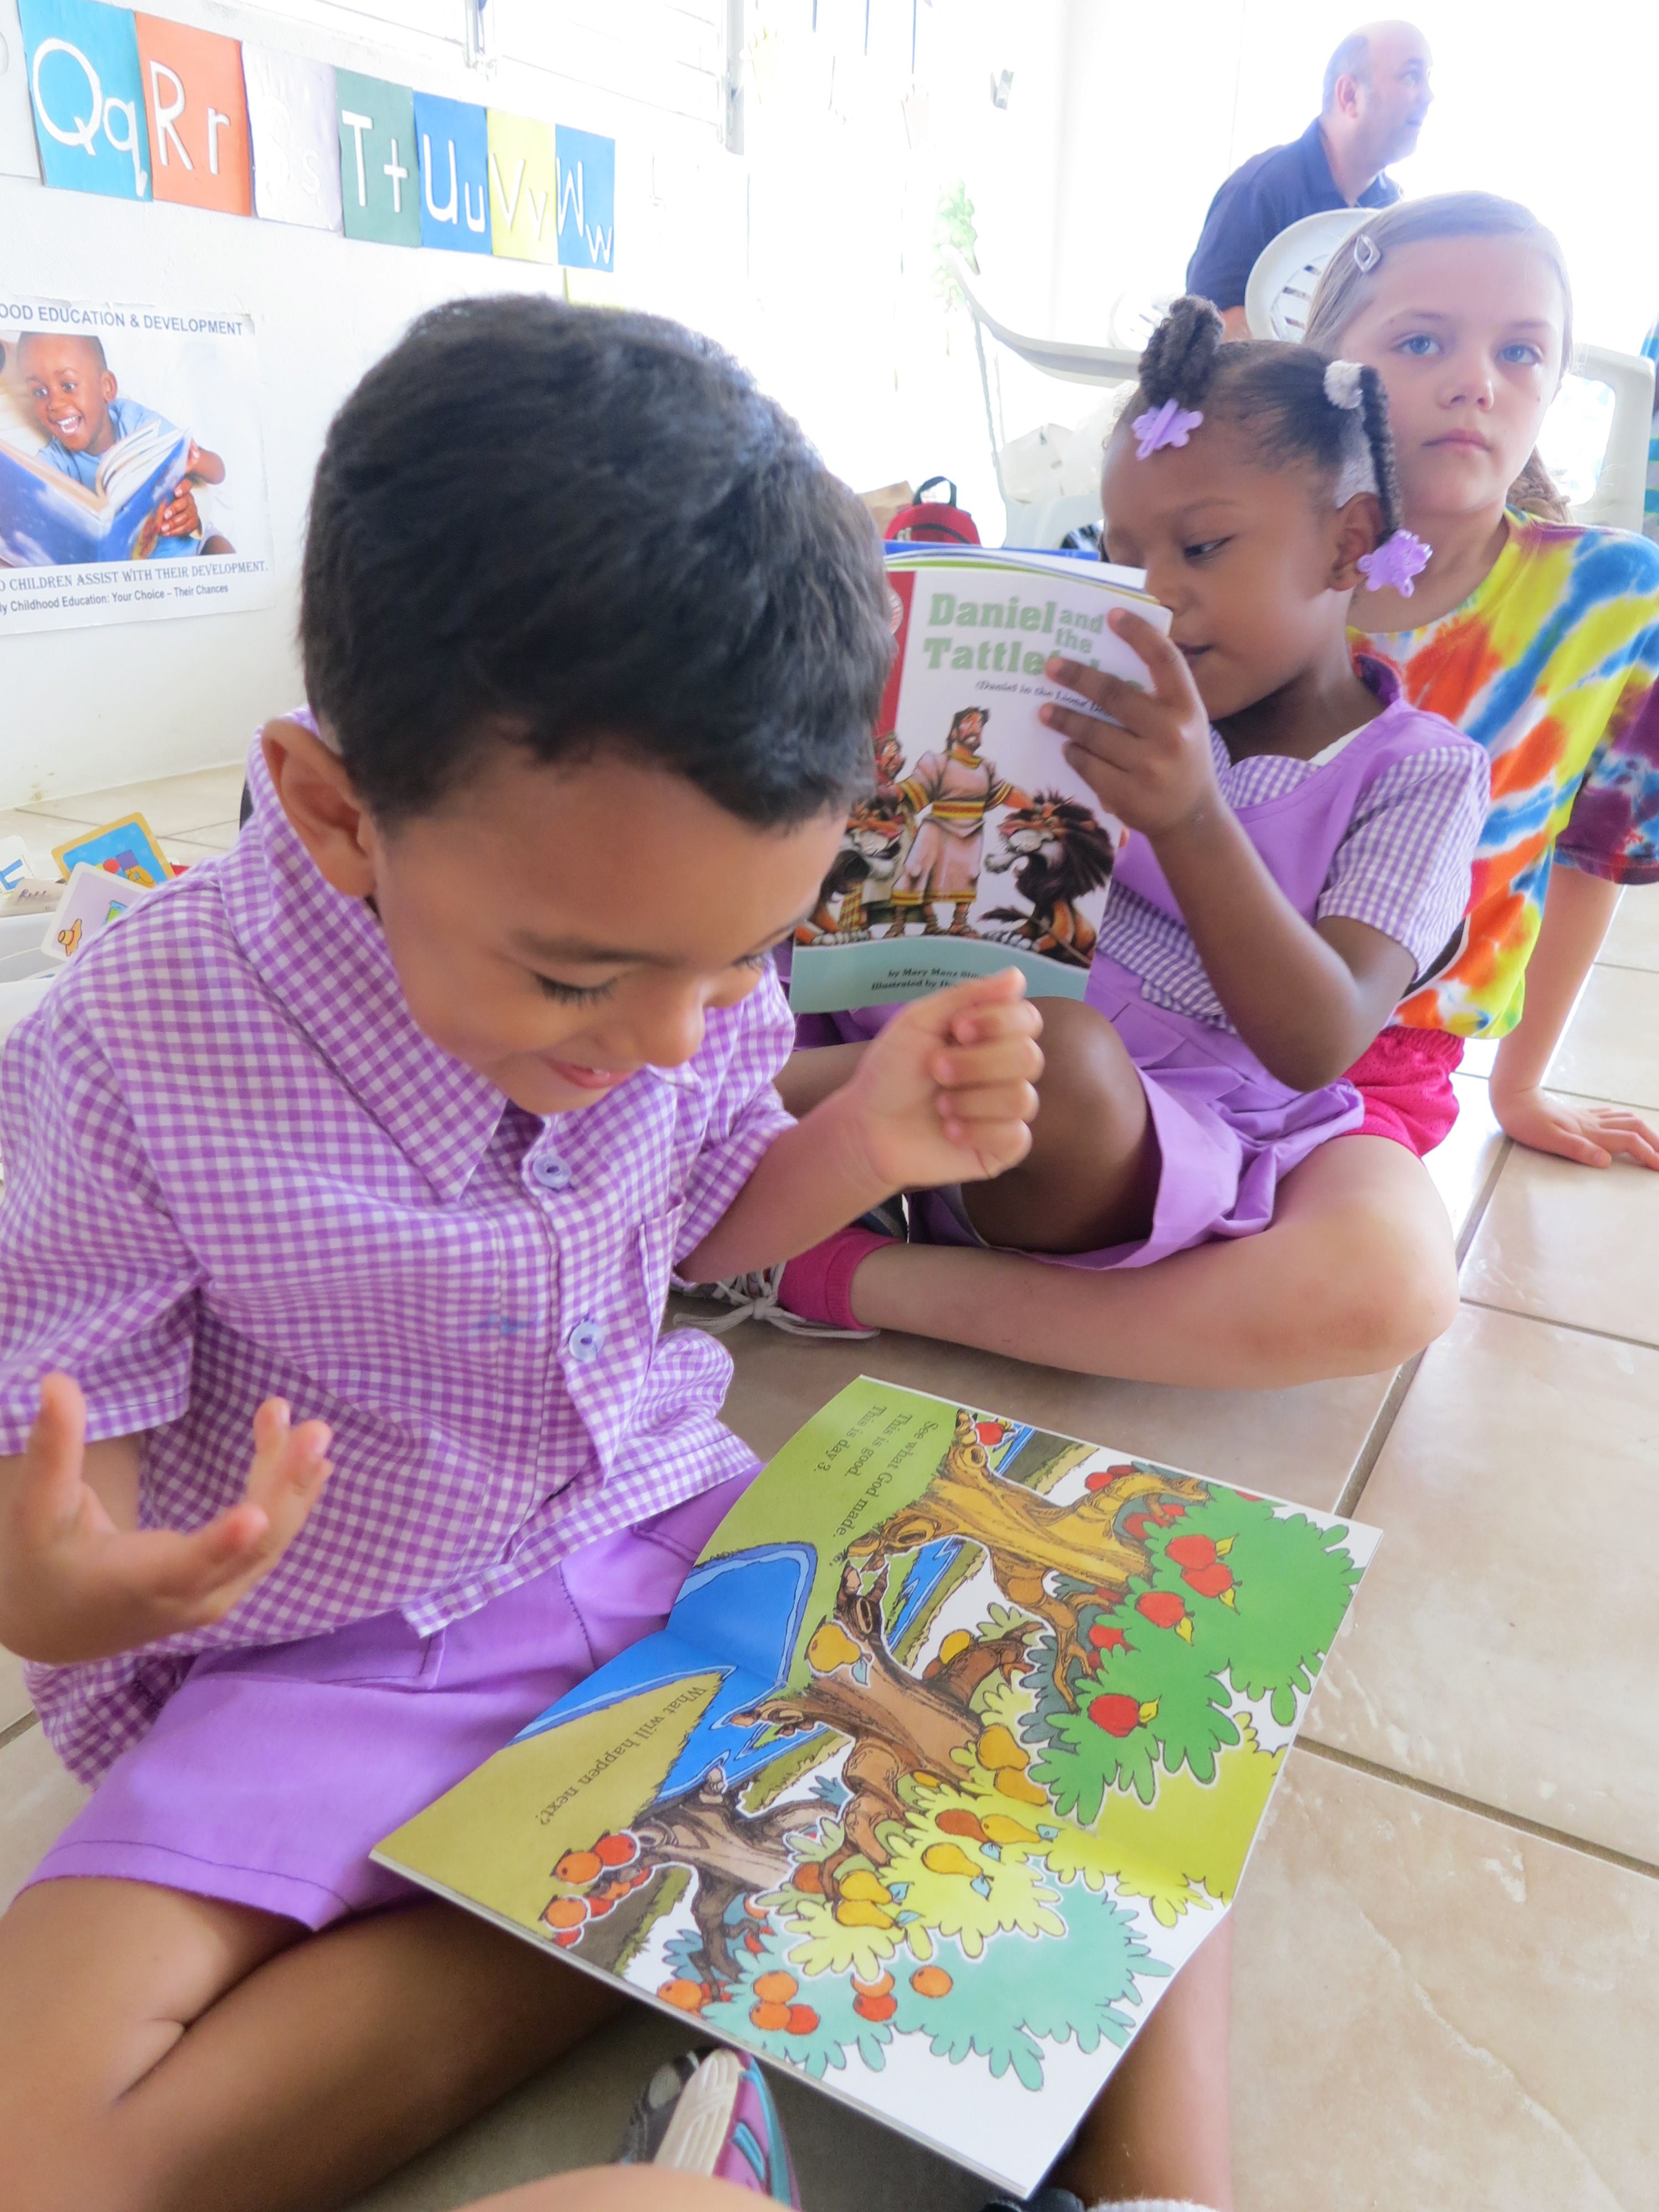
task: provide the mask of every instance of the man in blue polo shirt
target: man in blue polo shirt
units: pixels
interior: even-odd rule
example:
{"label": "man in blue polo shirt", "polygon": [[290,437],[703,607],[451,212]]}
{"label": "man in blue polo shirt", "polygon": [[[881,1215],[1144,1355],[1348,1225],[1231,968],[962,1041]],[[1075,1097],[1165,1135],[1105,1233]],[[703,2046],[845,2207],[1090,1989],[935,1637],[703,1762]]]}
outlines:
{"label": "man in blue polo shirt", "polygon": [[1345,38],[1326,66],[1322,112],[1297,141],[1249,158],[1223,183],[1211,205],[1187,275],[1187,291],[1210,299],[1221,310],[1229,337],[1248,337],[1243,305],[1248,278],[1259,253],[1281,230],[1310,214],[1347,206],[1382,207],[1401,198],[1400,189],[1384,172],[1388,165],[1413,153],[1431,99],[1430,49],[1421,32],[1407,21],[1382,21],[1363,27]]}

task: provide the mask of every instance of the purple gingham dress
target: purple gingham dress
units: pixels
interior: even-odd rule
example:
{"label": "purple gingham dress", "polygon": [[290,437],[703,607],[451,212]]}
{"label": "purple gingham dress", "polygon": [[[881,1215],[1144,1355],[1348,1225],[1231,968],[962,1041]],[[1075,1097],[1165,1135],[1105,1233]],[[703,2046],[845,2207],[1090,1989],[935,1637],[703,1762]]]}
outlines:
{"label": "purple gingham dress", "polygon": [[788,1121],[770,1082],[791,1048],[792,1020],[773,976],[734,1007],[711,1012],[700,1051],[682,1068],[644,1071],[586,1109],[540,1120],[427,1040],[410,1017],[374,913],[325,884],[279,810],[257,743],[249,757],[256,811],[234,850],[164,887],[83,953],[8,1042],[0,1066],[0,1134],[8,1174],[0,1213],[0,1455],[21,1450],[44,1371],[64,1368],[87,1392],[93,1438],[147,1431],[139,1511],[145,1526],[195,1527],[241,1493],[255,1407],[269,1394],[334,1425],[333,1476],[294,1547],[222,1622],[112,1659],[28,1672],[47,1735],[76,1775],[93,1781],[149,1729],[200,1654],[278,1644],[386,1615],[415,1639],[431,1638],[589,1547],[755,1468],[753,1455],[716,1419],[731,1370],[725,1350],[701,1331],[658,1337],[672,1268],[719,1220]]}

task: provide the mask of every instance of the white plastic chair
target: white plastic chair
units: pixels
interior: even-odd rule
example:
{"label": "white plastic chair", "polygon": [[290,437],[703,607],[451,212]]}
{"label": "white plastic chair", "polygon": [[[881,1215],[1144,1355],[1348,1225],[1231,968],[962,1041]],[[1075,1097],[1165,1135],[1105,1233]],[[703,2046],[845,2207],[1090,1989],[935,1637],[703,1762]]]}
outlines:
{"label": "white plastic chair", "polygon": [[1026,335],[1011,330],[990,313],[978,295],[976,276],[953,249],[945,249],[945,262],[965,298],[973,324],[994,468],[1006,515],[1005,544],[1034,549],[1056,548],[1068,531],[1102,518],[1098,491],[1032,504],[1011,498],[1001,457],[1011,442],[1003,422],[1000,380],[994,379],[984,342],[985,335],[1044,374],[1066,382],[1103,387],[1133,382],[1139,374],[1139,349],[1114,345],[1095,346]]}
{"label": "white plastic chair", "polygon": [[[1653,362],[1601,346],[1576,346],[1570,376],[1586,384],[1607,386],[1613,395],[1612,417],[1592,494],[1570,508],[1575,522],[1638,531],[1642,528],[1655,389]],[[1318,278],[1331,257],[1368,218],[1366,210],[1346,209],[1318,212],[1289,226],[1266,246],[1249,273],[1244,305],[1252,337],[1301,341]]]}

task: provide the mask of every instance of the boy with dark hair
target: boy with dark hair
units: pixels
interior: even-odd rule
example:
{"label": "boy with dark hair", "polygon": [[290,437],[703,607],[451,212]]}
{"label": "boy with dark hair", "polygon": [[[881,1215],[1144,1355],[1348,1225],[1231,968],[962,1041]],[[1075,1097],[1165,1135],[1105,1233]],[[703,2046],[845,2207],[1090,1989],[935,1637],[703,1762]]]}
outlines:
{"label": "boy with dark hair", "polygon": [[[707,1335],[657,1333],[671,1273],[726,1278],[799,1253],[899,1188],[998,1174],[1028,1146],[1039,1022],[1010,971],[906,1008],[832,1103],[794,1124],[771,1086],[793,1034],[770,956],[811,907],[860,785],[890,649],[880,552],[860,507],[726,356],[669,324],[528,298],[462,301],[425,316],[341,409],[319,467],[306,550],[301,631],[311,710],[269,723],[249,755],[255,811],[234,850],[162,888],[80,957],[9,1042],[0,1076],[6,1262],[1,1291],[0,1641],[22,1655],[50,1741],[94,1794],[0,1924],[0,2122],[10,2202],[23,2206],[280,2208],[342,2201],[549,2061],[615,2003],[584,1977],[383,1873],[369,1850],[617,1649],[660,1625],[687,1568],[757,1464],[717,1419],[730,1361]],[[479,446],[514,460],[478,495]]]}

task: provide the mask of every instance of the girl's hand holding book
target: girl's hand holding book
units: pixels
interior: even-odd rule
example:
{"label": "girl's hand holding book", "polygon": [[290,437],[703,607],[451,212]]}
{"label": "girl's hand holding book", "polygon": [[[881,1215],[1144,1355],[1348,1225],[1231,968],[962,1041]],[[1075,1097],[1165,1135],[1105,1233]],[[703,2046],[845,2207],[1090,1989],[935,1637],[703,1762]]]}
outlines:
{"label": "girl's hand holding book", "polygon": [[1095,715],[1052,702],[1041,708],[1042,719],[1063,738],[1066,758],[1109,810],[1127,825],[1154,840],[1212,806],[1218,796],[1210,744],[1210,719],[1181,651],[1146,620],[1126,610],[1115,610],[1108,617],[1111,628],[1146,665],[1153,688],[1149,691],[1101,669],[1058,656],[1048,659],[1045,673],[1114,719],[1104,723]]}
{"label": "girl's hand holding book", "polygon": [[189,1534],[136,1528],[137,1439],[100,1448],[118,1488],[130,1492],[112,1514],[107,1482],[101,1490],[88,1479],[85,1399],[69,1376],[52,1374],[41,1383],[40,1408],[23,1455],[0,1462],[0,1641],[19,1656],[58,1665],[109,1656],[221,1620],[267,1571],[298,1534],[330,1473],[328,1425],[314,1420],[291,1428],[288,1406],[279,1399],[264,1401],[254,1417],[254,1454],[242,1500]]}
{"label": "girl's hand holding book", "polygon": [[1107,619],[1146,665],[1153,686],[1151,693],[1099,670],[1060,659],[1049,661],[1047,673],[1116,719],[1121,727],[1054,704],[1043,708],[1044,719],[1064,737],[1066,758],[1109,810],[1151,842],[1222,1006],[1243,1038],[1275,1078],[1297,1090],[1315,1091],[1339,1076],[1373,1040],[1411,979],[1411,956],[1391,939],[1362,923],[1332,916],[1310,926],[1287,901],[1222,796],[1215,773],[1206,712],[1181,650],[1133,612],[1114,611]]}

